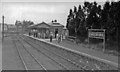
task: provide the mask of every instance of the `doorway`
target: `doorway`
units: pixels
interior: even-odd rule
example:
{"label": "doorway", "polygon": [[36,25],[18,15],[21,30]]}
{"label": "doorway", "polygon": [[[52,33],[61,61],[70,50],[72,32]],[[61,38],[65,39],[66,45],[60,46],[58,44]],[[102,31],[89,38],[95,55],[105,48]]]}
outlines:
{"label": "doorway", "polygon": [[56,39],[56,35],[58,34],[58,29],[55,29],[55,37]]}

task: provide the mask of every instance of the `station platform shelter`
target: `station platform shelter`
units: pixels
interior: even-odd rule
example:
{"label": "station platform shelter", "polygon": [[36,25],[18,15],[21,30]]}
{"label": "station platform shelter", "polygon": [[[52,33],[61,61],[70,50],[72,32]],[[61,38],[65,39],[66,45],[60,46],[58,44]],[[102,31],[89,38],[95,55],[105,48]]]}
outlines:
{"label": "station platform shelter", "polygon": [[53,37],[56,38],[56,35],[59,34],[59,35],[63,34],[64,26],[62,24],[55,22],[46,23],[44,22],[40,22],[42,23],[32,25],[28,27],[29,35],[34,35],[35,37],[42,38],[49,38],[51,32],[52,34],[53,32]]}

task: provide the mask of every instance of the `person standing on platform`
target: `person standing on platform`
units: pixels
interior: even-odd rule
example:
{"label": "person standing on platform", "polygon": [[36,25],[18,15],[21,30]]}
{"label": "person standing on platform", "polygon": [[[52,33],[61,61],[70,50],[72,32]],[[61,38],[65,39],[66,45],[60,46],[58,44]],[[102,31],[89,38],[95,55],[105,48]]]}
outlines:
{"label": "person standing on platform", "polygon": [[56,37],[57,42],[58,40],[58,36],[59,36],[57,32]]}
{"label": "person standing on platform", "polygon": [[34,36],[35,38],[35,34],[34,32]]}
{"label": "person standing on platform", "polygon": [[44,38],[45,40],[45,33],[43,33]]}
{"label": "person standing on platform", "polygon": [[29,33],[29,37],[31,35],[30,31]]}
{"label": "person standing on platform", "polygon": [[38,33],[36,33],[36,39],[38,37]]}
{"label": "person standing on platform", "polygon": [[51,31],[50,36],[50,42],[52,42],[53,33]]}
{"label": "person standing on platform", "polygon": [[62,42],[61,41],[61,35],[59,35],[58,38],[58,43]]}
{"label": "person standing on platform", "polygon": [[40,38],[40,33],[38,33],[38,38]]}
{"label": "person standing on platform", "polygon": [[61,33],[61,41],[62,43],[63,36]]}

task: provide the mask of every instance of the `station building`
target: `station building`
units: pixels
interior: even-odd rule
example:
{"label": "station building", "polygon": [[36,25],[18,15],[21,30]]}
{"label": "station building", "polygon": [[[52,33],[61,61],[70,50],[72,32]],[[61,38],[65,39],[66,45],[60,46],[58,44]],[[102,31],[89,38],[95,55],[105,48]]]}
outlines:
{"label": "station building", "polygon": [[16,32],[21,33],[23,32],[22,25],[23,24],[19,21],[16,21],[16,25],[15,23],[16,28]]}
{"label": "station building", "polygon": [[43,38],[49,38],[50,33],[53,33],[53,37],[55,37],[55,39],[57,34],[61,35],[63,31],[64,26],[61,24],[56,22],[44,23],[46,22],[41,22],[41,23],[29,26],[28,29],[29,33],[38,37]]}

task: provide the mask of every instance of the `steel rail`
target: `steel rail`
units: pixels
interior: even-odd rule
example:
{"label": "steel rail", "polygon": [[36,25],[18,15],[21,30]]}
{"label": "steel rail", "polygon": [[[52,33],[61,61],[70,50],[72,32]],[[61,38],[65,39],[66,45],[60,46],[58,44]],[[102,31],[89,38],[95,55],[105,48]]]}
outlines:
{"label": "steel rail", "polygon": [[31,54],[25,47],[23,43],[19,40],[18,39],[19,42],[23,47],[30,56],[40,65],[38,66],[41,66],[43,70],[45,70],[47,72],[47,69],[36,59],[38,58],[33,57],[35,56]]}
{"label": "steel rail", "polygon": [[[86,67],[83,67],[75,62],[71,61],[71,60],[66,58],[54,53],[53,52],[48,50],[44,47],[38,44],[31,41],[33,43],[40,46],[41,47],[49,52],[50,52],[55,55],[60,57],[65,60],[69,62],[77,67],[79,67],[83,70],[88,70],[84,68]],[[40,51],[40,50],[35,47],[33,48],[35,48]],[[24,41],[26,41],[25,38]],[[31,45],[30,42],[29,44]]]}
{"label": "steel rail", "polygon": [[46,56],[50,59],[55,62],[60,66],[64,68],[65,70],[69,70],[66,66],[52,58],[46,54],[35,47],[28,42],[24,39],[21,37],[23,40],[35,49],[41,53]]}
{"label": "steel rail", "polygon": [[28,69],[26,65],[24,60],[23,59],[21,55],[15,42],[12,37],[12,40],[17,51],[20,59],[21,59],[22,62],[26,71],[28,72]]}
{"label": "steel rail", "polygon": [[[90,56],[90,60],[94,61],[99,64],[100,64],[101,68],[102,67],[105,65],[106,65],[105,68],[107,66],[108,67],[109,64],[102,61],[100,61],[97,59],[93,58],[93,60]],[[28,36],[24,36],[23,34],[24,37],[28,37],[30,41],[31,39],[31,41],[34,40],[39,42],[39,40],[33,38]],[[103,70],[95,64],[94,63],[95,67],[99,70]],[[70,52],[72,52],[71,49]],[[88,56],[87,60],[89,58]],[[73,51],[73,53],[74,53],[74,52]],[[75,51],[75,53],[76,53],[76,52]],[[82,54],[82,56],[83,56],[83,55]],[[86,55],[85,54],[85,56],[86,56]],[[102,64],[103,65],[101,65],[101,64]],[[111,64],[111,66],[112,66],[112,65]],[[94,70],[94,69],[93,68],[93,70]],[[95,70],[96,70],[96,69],[95,68]],[[115,70],[116,70],[116,69],[115,68]],[[108,65],[107,65],[107,64],[108,64]]]}
{"label": "steel rail", "polygon": [[[84,64],[86,66],[83,66],[79,64],[78,64],[70,59],[68,58],[66,58],[53,52],[51,51],[53,54],[59,55],[58,56],[63,58],[70,62],[78,67],[80,67],[84,70],[90,70],[88,69],[86,68],[91,66],[89,66]],[[39,44],[32,41],[30,38],[31,42],[32,42],[35,44],[39,45],[39,46],[43,47],[44,46],[42,46]],[[100,67],[98,67],[95,63],[96,68],[99,70],[101,70]],[[91,68],[92,71],[97,70],[92,68]],[[49,50],[44,47],[46,50],[50,51],[50,50]]]}
{"label": "steel rail", "polygon": [[87,65],[82,67],[82,66],[71,60],[62,56],[55,53],[51,51],[40,45],[31,41],[33,43],[40,46],[46,50],[51,52],[52,53],[58,56],[67,61],[71,63],[77,67],[79,67],[83,70],[88,70],[86,69]]}

